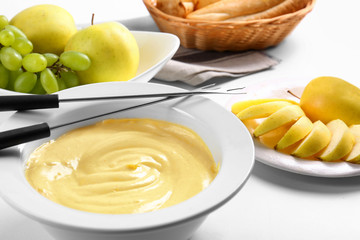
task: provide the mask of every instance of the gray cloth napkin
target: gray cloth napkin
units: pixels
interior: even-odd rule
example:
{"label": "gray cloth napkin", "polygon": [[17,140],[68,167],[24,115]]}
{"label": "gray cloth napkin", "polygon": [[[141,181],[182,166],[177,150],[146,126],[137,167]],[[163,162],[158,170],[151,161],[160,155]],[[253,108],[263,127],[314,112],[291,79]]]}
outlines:
{"label": "gray cloth napkin", "polygon": [[279,61],[259,51],[233,52],[225,52],[203,51],[192,49],[187,49],[181,46],[173,57],[158,73],[154,78],[165,81],[181,81],[193,86],[195,86],[217,77],[234,77],[234,78],[243,76],[268,69],[278,64]]}

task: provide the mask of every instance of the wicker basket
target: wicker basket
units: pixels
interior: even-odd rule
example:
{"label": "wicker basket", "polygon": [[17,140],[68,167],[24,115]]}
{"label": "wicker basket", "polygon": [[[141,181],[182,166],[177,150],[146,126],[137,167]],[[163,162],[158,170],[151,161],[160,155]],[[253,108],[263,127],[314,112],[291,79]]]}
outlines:
{"label": "wicker basket", "polygon": [[254,49],[258,50],[267,48],[279,44],[298,24],[314,7],[315,0],[295,0],[303,3],[301,8],[296,11],[272,18],[246,21],[232,22],[208,21],[201,21],[172,16],[165,13],[156,8],[153,0],[143,0],[144,3],[152,17],[161,31],[171,33],[178,36],[183,47],[190,48],[194,48],[202,50],[229,51],[240,51]]}

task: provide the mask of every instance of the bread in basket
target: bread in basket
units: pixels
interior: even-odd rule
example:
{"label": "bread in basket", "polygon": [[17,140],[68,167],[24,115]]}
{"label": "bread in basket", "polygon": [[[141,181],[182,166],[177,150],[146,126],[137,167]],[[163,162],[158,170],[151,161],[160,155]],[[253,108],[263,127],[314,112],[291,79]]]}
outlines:
{"label": "bread in basket", "polygon": [[[315,0],[285,0],[273,7],[266,10],[244,16],[236,17],[220,20],[208,20],[199,18],[186,18],[185,14],[189,16],[192,14],[191,9],[184,13],[184,17],[168,14],[160,10],[156,0],[143,0],[144,3],[150,14],[161,31],[171,33],[176,35],[180,38],[181,45],[187,48],[194,48],[202,50],[227,51],[240,51],[254,49],[258,50],[267,48],[279,44],[299,23],[314,7]],[[278,15],[279,13],[284,12],[284,14]],[[170,2],[176,0],[166,0]],[[273,15],[277,16],[271,17]]]}

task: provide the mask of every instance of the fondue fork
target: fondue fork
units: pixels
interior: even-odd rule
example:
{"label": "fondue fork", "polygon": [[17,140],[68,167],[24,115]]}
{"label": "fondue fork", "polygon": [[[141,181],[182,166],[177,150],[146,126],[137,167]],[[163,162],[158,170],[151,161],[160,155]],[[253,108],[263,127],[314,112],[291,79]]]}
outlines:
{"label": "fondue fork", "polygon": [[[160,99],[117,110],[112,111],[73,121],[52,126],[45,122],[28,126],[10,130],[0,132],[0,150],[3,149],[32,141],[37,140],[51,136],[51,130],[66,126],[101,117],[112,114],[125,111],[158,103],[171,100],[177,98],[187,96],[197,95],[202,94],[235,94],[231,91],[235,91],[244,88],[238,88],[223,90],[210,90],[203,89],[207,87],[206,85],[205,87],[188,92],[161,93],[157,94],[150,94],[119,96],[124,98],[129,97],[135,98],[133,97],[137,96],[156,97],[167,96]],[[104,100],[109,99],[100,97],[99,99]],[[243,93],[234,93],[237,94],[245,94]],[[78,99],[74,100],[77,101]]]}
{"label": "fondue fork", "polygon": [[0,111],[23,110],[43,109],[50,108],[59,108],[59,103],[65,103],[87,101],[102,101],[109,100],[132,99],[148,98],[169,97],[178,97],[196,95],[221,94],[245,94],[242,92],[238,92],[236,91],[244,88],[224,89],[226,90],[218,89],[206,89],[202,88],[189,91],[157,93],[133,94],[126,95],[116,96],[89,97],[77,98],[68,98],[60,99],[58,94],[40,95],[12,95],[0,96]]}

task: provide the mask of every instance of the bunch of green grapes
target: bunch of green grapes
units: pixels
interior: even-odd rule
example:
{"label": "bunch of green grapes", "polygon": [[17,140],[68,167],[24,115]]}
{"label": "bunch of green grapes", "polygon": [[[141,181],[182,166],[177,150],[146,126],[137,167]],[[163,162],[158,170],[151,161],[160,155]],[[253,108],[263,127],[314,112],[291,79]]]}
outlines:
{"label": "bunch of green grapes", "polygon": [[79,80],[76,71],[83,71],[90,67],[91,62],[88,56],[82,53],[74,51],[63,52],[60,56],[52,53],[33,53],[33,44],[29,41],[24,33],[18,28],[9,24],[8,18],[0,14],[0,88],[6,89],[22,93],[45,94],[50,94],[61,90],[79,85]]}

